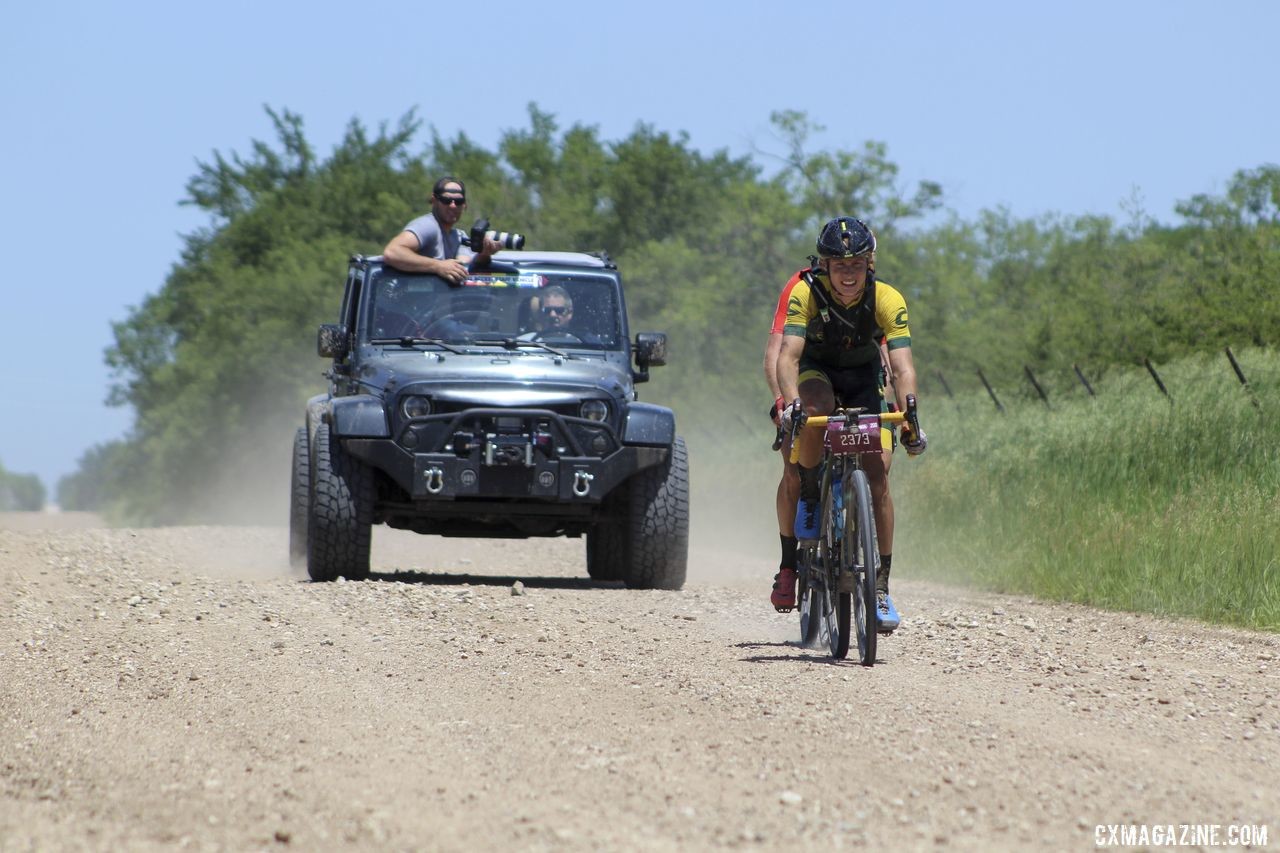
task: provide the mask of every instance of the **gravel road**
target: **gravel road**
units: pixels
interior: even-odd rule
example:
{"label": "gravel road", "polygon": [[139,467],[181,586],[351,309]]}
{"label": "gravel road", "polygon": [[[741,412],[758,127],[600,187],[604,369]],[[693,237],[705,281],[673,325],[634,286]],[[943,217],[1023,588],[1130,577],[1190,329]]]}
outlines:
{"label": "gravel road", "polygon": [[729,560],[696,553],[682,592],[638,592],[587,582],[581,541],[455,541],[375,530],[373,581],[313,585],[284,565],[284,529],[203,527],[121,530],[12,523],[0,528],[0,850],[9,850],[811,849],[849,848],[1092,849],[1098,824],[1214,824],[1265,826],[1272,846],[1280,842],[1280,637],[895,580],[905,625],[882,644],[875,668],[836,663],[794,645],[795,618],[772,613],[766,600],[773,555]]}

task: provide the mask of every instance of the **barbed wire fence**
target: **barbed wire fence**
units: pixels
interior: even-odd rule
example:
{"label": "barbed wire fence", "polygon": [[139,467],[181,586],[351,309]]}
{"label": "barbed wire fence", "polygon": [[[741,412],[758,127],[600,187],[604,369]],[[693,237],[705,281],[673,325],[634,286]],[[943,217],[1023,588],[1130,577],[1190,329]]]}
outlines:
{"label": "barbed wire fence", "polygon": [[[1047,410],[1053,410],[1054,406],[1047,383],[1042,382],[1030,365],[1023,364],[1021,370],[1028,387],[1013,388],[1012,384],[1006,385],[1000,393],[983,368],[976,368],[976,375],[992,404],[996,413],[1006,414],[1008,410],[1005,401],[1001,399],[1001,392],[1012,390],[1039,400]],[[1229,367],[1229,373],[1224,373],[1222,379],[1233,378],[1250,400],[1254,408],[1261,410],[1253,385],[1236,355],[1230,346],[1225,346],[1222,352],[1225,359],[1224,368]],[[1147,357],[1143,357],[1142,365],[1158,392],[1172,403],[1175,395],[1169,388],[1156,365]],[[1090,382],[1079,363],[1072,363],[1071,367],[1075,380],[1088,398],[1098,398],[1100,389]],[[933,370],[933,375],[947,398],[954,401],[956,397],[952,383],[941,369]],[[1066,394],[1059,394],[1059,398],[1065,398]]]}

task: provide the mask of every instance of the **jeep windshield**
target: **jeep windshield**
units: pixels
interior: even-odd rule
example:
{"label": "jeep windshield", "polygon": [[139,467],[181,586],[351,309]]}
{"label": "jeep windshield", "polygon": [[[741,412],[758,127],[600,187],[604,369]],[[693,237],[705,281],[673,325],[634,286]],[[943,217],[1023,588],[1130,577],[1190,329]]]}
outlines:
{"label": "jeep windshield", "polygon": [[531,342],[529,347],[517,347],[530,352],[565,349],[617,350],[622,348],[617,286],[613,277],[585,272],[577,273],[507,272],[471,275],[458,286],[438,277],[382,268],[371,275],[369,295],[362,318],[366,339],[380,342],[393,339],[428,339],[448,344],[491,345],[518,348],[509,342]]}

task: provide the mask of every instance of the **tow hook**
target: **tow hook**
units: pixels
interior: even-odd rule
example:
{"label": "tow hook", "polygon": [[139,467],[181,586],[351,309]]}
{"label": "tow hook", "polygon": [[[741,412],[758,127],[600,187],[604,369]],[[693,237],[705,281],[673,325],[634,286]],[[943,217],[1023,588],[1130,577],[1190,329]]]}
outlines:
{"label": "tow hook", "polygon": [[575,471],[572,489],[573,494],[578,497],[586,497],[589,493],[590,489],[590,485],[594,478],[593,474],[583,471]]}
{"label": "tow hook", "polygon": [[435,495],[440,493],[444,487],[442,469],[436,466],[432,466],[424,471],[426,482],[425,487],[428,493]]}

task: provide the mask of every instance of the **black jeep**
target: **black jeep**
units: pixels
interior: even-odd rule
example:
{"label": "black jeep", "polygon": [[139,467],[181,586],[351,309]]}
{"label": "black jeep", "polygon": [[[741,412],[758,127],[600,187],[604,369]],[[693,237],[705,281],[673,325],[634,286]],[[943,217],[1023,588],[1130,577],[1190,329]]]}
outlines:
{"label": "black jeep", "polygon": [[375,257],[352,256],[338,324],[320,326],[317,351],[331,360],[329,392],[311,399],[294,443],[290,527],[290,557],[317,581],[368,577],[372,523],[443,536],[516,538],[587,535],[587,572],[593,579],[623,581],[628,587],[678,589],[686,578],[688,527],[688,461],[671,409],[637,401],[635,385],[648,379],[648,369],[665,363],[666,336],[643,332],[630,339],[619,273],[608,257],[562,252],[501,252],[488,267],[456,285],[435,276],[400,272]]}

